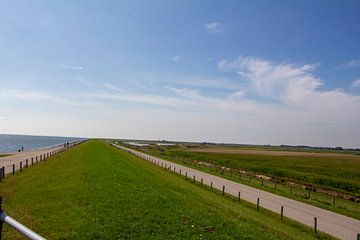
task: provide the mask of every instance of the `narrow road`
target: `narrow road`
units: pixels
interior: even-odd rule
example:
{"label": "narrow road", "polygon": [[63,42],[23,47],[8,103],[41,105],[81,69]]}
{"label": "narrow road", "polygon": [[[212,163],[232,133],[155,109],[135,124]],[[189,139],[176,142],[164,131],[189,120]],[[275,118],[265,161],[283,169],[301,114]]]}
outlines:
{"label": "narrow road", "polygon": [[35,150],[14,153],[14,155],[4,157],[0,157],[0,170],[3,166],[5,171],[5,175],[8,174],[13,173],[14,170],[17,171],[21,168],[20,167],[24,168],[29,167],[33,164],[35,164],[41,161],[43,161],[52,156],[58,153],[63,151],[72,146],[79,144],[81,142],[74,142],[69,144],[70,145],[66,147],[62,144],[52,147]]}
{"label": "narrow road", "polygon": [[213,188],[223,191],[223,186],[225,186],[225,193],[238,197],[239,192],[241,192],[241,199],[256,204],[259,198],[260,207],[267,209],[280,214],[282,205],[284,209],[284,216],[288,218],[314,228],[315,218],[317,219],[317,230],[321,231],[340,239],[349,240],[357,240],[358,234],[360,234],[360,221],[352,218],[323,209],[300,202],[261,190],[238,183],[178,164],[149,155],[135,150],[114,144],[110,144],[115,147],[119,148],[145,160],[149,161],[160,166],[166,167],[182,175],[186,175],[190,178],[195,177],[196,181],[201,181],[203,178],[203,183],[210,186],[212,183]]}

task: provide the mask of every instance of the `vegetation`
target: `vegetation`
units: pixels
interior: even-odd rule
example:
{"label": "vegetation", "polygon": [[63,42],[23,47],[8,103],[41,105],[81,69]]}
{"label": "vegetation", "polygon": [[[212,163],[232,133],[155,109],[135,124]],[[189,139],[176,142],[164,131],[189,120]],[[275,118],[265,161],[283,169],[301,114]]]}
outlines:
{"label": "vegetation", "polygon": [[197,162],[204,162],[235,169],[249,171],[253,173],[262,174],[275,178],[278,182],[285,181],[294,181],[306,184],[310,184],[333,190],[336,195],[336,192],[348,193],[359,197],[360,191],[360,160],[359,156],[347,154],[345,158],[327,157],[322,157],[320,153],[318,157],[300,156],[277,156],[265,155],[221,153],[195,152],[193,147],[181,146],[163,146],[151,145],[147,147],[136,148],[149,153],[185,165],[196,168],[248,185],[259,188],[284,196],[305,202],[355,218],[360,219],[360,203],[355,201],[338,198],[335,199],[335,205],[333,196],[317,192],[312,192],[310,199],[308,196],[308,190],[294,187],[289,190],[290,186],[277,184],[275,190],[275,183],[254,178],[250,182],[248,177],[234,174],[224,171],[220,171],[214,168],[211,169],[194,163]]}
{"label": "vegetation", "polygon": [[[262,209],[258,213],[253,205],[244,202],[238,203],[229,197],[225,197],[187,181],[182,177],[151,164],[99,141],[89,141],[56,156],[45,163],[39,164],[7,178],[5,182],[0,184],[0,189],[4,199],[4,209],[7,213],[49,239],[315,239],[330,239],[327,235],[320,234],[314,235],[309,228],[288,220],[280,221],[279,216]],[[22,239],[5,225],[4,239]]]}

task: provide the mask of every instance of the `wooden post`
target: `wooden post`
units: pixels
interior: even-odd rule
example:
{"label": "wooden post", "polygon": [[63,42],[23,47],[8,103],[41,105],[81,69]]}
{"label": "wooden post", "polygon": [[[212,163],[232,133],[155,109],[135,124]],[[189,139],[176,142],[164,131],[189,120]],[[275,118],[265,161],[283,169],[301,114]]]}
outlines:
{"label": "wooden post", "polygon": [[185,174],[185,178],[187,178],[187,171]]}
{"label": "wooden post", "polygon": [[38,156],[36,156],[36,163],[38,163]]}
{"label": "wooden post", "polygon": [[225,185],[223,185],[222,194],[224,197],[225,193]]}
{"label": "wooden post", "polygon": [[179,172],[181,176],[181,174],[182,170],[180,168]]}
{"label": "wooden post", "polygon": [[213,182],[211,180],[211,191],[213,188]]}
{"label": "wooden post", "polygon": [[201,178],[201,188],[203,185],[203,178]]}
{"label": "wooden post", "polygon": [[261,185],[262,183],[262,187],[264,185],[264,181],[262,177],[261,179],[262,181]]}
{"label": "wooden post", "polygon": [[174,172],[176,172],[176,168],[174,166]]}
{"label": "wooden post", "polygon": [[20,171],[22,171],[22,160],[20,163]]}
{"label": "wooden post", "polygon": [[257,200],[257,205],[256,210],[259,211],[259,205],[260,201],[258,197]]}
{"label": "wooden post", "polygon": [[238,195],[238,201],[240,201],[241,197],[241,192],[239,190]]}
{"label": "wooden post", "polygon": [[34,160],[32,156],[31,161],[31,165],[32,167],[34,163],[33,159]]}
{"label": "wooden post", "polygon": [[358,233],[357,236],[357,240],[360,240],[360,233]]}
{"label": "wooden post", "polygon": [[15,164],[13,164],[13,175],[15,175]]}
{"label": "wooden post", "polygon": [[316,235],[317,231],[317,217],[314,217],[314,232]]}
{"label": "wooden post", "polygon": [[26,163],[25,167],[28,168],[28,159],[26,159]]}
{"label": "wooden post", "polygon": [[285,207],[281,206],[281,220],[283,220],[283,214],[284,208]]}
{"label": "wooden post", "polygon": [[1,169],[2,174],[0,175],[2,175],[1,178],[4,179],[5,179],[5,168],[4,165]]}
{"label": "wooden post", "polygon": [[193,175],[193,182],[195,182],[195,175]]}

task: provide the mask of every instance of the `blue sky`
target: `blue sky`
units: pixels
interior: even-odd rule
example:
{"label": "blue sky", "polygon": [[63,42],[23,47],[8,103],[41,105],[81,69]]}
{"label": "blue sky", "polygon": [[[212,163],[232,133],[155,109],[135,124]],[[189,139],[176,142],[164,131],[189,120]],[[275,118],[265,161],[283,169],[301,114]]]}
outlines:
{"label": "blue sky", "polygon": [[132,1],[15,1],[1,0],[0,5],[0,133],[36,134],[81,136],[228,142],[262,144],[302,144],[306,145],[360,147],[360,27],[360,1]]}

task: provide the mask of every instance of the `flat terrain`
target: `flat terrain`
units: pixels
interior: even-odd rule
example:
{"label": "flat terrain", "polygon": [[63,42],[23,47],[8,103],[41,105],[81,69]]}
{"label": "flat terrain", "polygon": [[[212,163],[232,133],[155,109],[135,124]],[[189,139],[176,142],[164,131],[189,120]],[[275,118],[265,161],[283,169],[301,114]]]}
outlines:
{"label": "flat terrain", "polygon": [[[188,166],[248,185],[323,208],[355,218],[360,219],[360,203],[353,200],[349,200],[343,199],[342,195],[348,199],[353,199],[360,196],[360,160],[359,156],[352,153],[341,154],[337,152],[314,153],[290,151],[275,151],[267,149],[253,149],[234,147],[202,147],[191,145],[180,144],[175,146],[160,146],[152,144],[146,147],[131,147],[141,151],[178,163]],[[239,174],[239,171],[245,171],[253,175],[263,175],[272,178],[269,181],[254,177],[249,179],[249,175]],[[316,192],[312,191],[310,199],[308,196],[309,192],[305,187],[310,185],[318,189]],[[218,167],[226,167],[228,171],[221,171]],[[212,168],[200,163],[212,164]],[[275,181],[279,183],[275,188]],[[233,174],[228,170],[232,168]],[[341,155],[340,159],[335,156]],[[302,154],[311,154],[305,156]]]}
{"label": "flat terrain", "polygon": [[346,159],[351,160],[358,159],[360,162],[360,155],[358,155],[347,153],[334,153],[324,152],[294,151],[278,150],[256,149],[241,148],[229,147],[206,147],[202,148],[194,148],[188,151],[208,153],[225,153],[251,155],[255,155],[278,156],[295,156],[312,157],[327,158]]}
{"label": "flat terrain", "polygon": [[[263,209],[257,212],[252,204],[244,202],[239,203],[228,197],[224,197],[217,193],[186,180],[181,176],[172,173],[122,151],[114,148],[103,142],[95,141],[89,141],[58,155],[44,163],[25,170],[17,175],[8,177],[4,183],[0,183],[0,189],[4,199],[4,209],[8,214],[49,239],[315,239],[328,239],[329,237],[321,234],[315,235],[308,228],[288,220],[280,221],[279,216]],[[4,239],[23,239],[6,226]]]}

